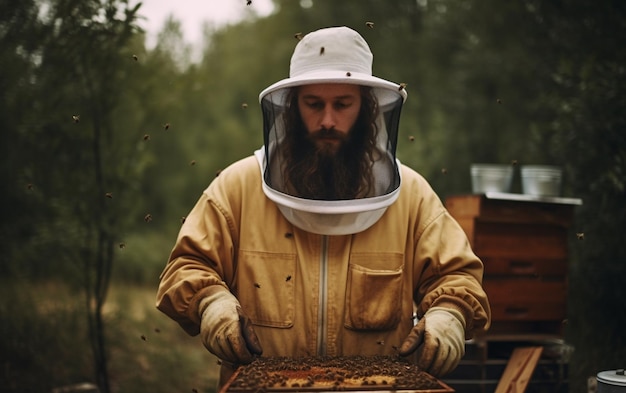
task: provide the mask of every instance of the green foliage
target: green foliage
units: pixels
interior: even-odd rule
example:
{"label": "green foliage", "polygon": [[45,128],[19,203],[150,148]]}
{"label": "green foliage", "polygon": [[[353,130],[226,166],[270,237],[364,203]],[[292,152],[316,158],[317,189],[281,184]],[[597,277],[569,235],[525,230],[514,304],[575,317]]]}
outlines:
{"label": "green foliage", "polygon": [[[626,2],[605,0],[521,1],[474,0],[314,1],[309,9],[297,1],[276,0],[276,12],[262,19],[252,17],[218,29],[207,26],[201,60],[195,61],[177,20],[168,20],[153,51],[146,48],[143,33],[133,24],[139,9],[123,1],[54,0],[41,9],[39,1],[0,2],[0,129],[0,180],[5,188],[0,195],[0,275],[13,280],[55,278],[67,282],[72,294],[84,283],[85,271],[98,266],[97,254],[111,263],[105,269],[116,283],[155,285],[183,218],[219,170],[262,145],[262,119],[257,94],[268,85],[287,76],[296,33],[334,25],[350,25],[367,39],[375,55],[374,74],[407,85],[409,97],[402,114],[398,158],[424,175],[441,197],[470,191],[469,164],[479,162],[557,164],[565,169],[565,195],[582,198],[571,237],[570,294],[567,339],[576,347],[571,366],[573,391],[581,392],[587,377],[605,369],[618,368],[626,346],[617,328],[626,324],[619,299],[623,299],[626,256],[621,234],[626,224],[626,97],[626,52],[620,49],[626,39]],[[31,295],[17,303],[0,304],[3,322],[15,314],[13,327],[3,324],[4,332],[0,353],[28,353],[28,362],[7,363],[11,357],[2,358],[16,385],[34,368],[40,376],[55,374],[66,381],[88,377],[83,339],[81,353],[62,331],[86,331],[79,306],[57,313],[61,318],[19,312],[38,304]],[[132,302],[117,298],[125,307],[109,319],[107,334],[113,358],[121,363],[112,366],[114,390],[131,390],[127,376],[137,370],[136,381],[147,386],[150,378],[161,379],[181,361],[198,371],[205,367],[207,358],[181,350],[161,357],[157,352],[183,337],[145,333],[163,321],[156,312],[147,320],[127,322]],[[53,330],[66,350],[52,346],[34,355]],[[45,367],[54,350],[66,359],[63,370]],[[183,377],[162,384],[174,390],[191,387]],[[97,294],[106,295],[106,279]],[[137,340],[137,333],[149,336],[149,341]],[[577,240],[574,232],[585,233],[584,240]],[[51,301],[64,296],[52,291]],[[207,386],[204,380],[192,385]]]}

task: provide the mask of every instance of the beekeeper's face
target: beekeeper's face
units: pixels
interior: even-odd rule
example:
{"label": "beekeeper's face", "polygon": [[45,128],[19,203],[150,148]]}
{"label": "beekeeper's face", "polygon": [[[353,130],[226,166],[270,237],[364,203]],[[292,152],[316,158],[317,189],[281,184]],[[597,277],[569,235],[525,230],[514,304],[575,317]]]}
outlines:
{"label": "beekeeper's face", "polygon": [[352,129],[359,115],[361,104],[361,93],[359,85],[347,84],[329,84],[316,84],[300,86],[298,90],[298,106],[302,120],[307,131],[309,139],[315,144],[318,149],[331,153],[336,153],[340,146],[348,140]]}

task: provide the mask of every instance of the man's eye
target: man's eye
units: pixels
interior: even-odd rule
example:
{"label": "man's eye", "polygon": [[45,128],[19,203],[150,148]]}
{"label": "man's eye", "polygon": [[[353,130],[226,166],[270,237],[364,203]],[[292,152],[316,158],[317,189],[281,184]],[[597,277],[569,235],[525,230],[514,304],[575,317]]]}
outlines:
{"label": "man's eye", "polygon": [[320,102],[308,102],[307,105],[309,108],[314,109],[322,109],[324,105]]}
{"label": "man's eye", "polygon": [[346,102],[338,102],[334,105],[336,109],[344,109],[350,106],[350,103]]}

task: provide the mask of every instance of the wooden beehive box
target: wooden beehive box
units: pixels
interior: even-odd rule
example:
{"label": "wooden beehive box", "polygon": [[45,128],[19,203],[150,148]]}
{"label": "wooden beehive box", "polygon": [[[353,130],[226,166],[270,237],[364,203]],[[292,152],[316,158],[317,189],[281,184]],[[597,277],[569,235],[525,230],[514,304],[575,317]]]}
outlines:
{"label": "wooden beehive box", "polygon": [[518,194],[489,193],[481,194],[453,196],[446,199],[446,207],[465,231],[474,251],[485,264],[484,285],[492,310],[492,325],[488,334],[535,334],[562,335],[562,324],[566,316],[568,254],[568,236],[575,206],[581,204],[580,199],[566,198],[540,198]]}

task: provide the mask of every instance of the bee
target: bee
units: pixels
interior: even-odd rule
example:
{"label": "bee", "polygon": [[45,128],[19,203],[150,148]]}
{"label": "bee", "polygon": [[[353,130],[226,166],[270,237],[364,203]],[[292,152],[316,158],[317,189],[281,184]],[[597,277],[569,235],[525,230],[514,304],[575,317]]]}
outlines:
{"label": "bee", "polygon": [[287,282],[289,282],[291,280],[292,276],[290,275],[288,275],[285,280]]}
{"label": "bee", "polygon": [[414,136],[409,136],[409,141],[413,142],[415,140]]}
{"label": "bee", "polygon": [[110,192],[108,192],[104,195],[108,198],[111,199],[113,198],[113,194]]}
{"label": "bee", "polygon": [[247,0],[246,2],[246,6],[247,4],[248,6],[252,4],[252,0]]}
{"label": "bee", "polygon": [[147,341],[147,339],[145,335],[142,335],[140,336],[143,341]]}
{"label": "bee", "polygon": [[186,220],[186,217],[184,216],[182,217],[181,218],[181,224],[184,224]]}
{"label": "bee", "polygon": [[580,233],[576,233],[577,239],[580,240],[584,240],[585,234],[581,232]]}
{"label": "bee", "polygon": [[502,100],[499,98],[497,100],[496,98],[496,102],[499,104],[502,104]]}
{"label": "bee", "polygon": [[298,32],[294,34],[294,38],[298,40],[298,41],[302,40],[303,36],[304,35],[300,32]]}
{"label": "bee", "polygon": [[384,343],[384,340],[381,340],[376,342],[378,345],[384,345],[385,341]]}
{"label": "bee", "polygon": [[144,221],[148,223],[152,221],[152,215],[149,213],[144,216]]}
{"label": "bee", "polygon": [[517,166],[518,164],[518,160],[514,159],[511,161],[511,165],[513,166]]}
{"label": "bee", "polygon": [[143,140],[146,141],[150,140],[150,136],[149,134],[145,134],[143,137]]}
{"label": "bee", "polygon": [[248,108],[248,104],[244,102],[244,103],[241,104],[241,108],[243,109],[247,109]]}
{"label": "bee", "polygon": [[124,242],[120,242],[118,246],[119,246],[120,249],[124,249],[126,245],[125,244]]}
{"label": "bee", "polygon": [[320,55],[324,55],[325,51],[325,49],[326,48],[322,47],[320,49]]}
{"label": "bee", "polygon": [[138,61],[138,56],[134,54],[133,53],[132,58],[136,61]]}
{"label": "bee", "polygon": [[254,285],[256,288],[260,288],[261,287],[259,283],[255,282]]}
{"label": "bee", "polygon": [[194,161],[193,159],[190,163],[191,166],[194,166],[196,163],[195,159]]}
{"label": "bee", "polygon": [[404,90],[407,87],[407,83],[400,83],[398,89],[400,91]]}
{"label": "bee", "polygon": [[74,123],[78,123],[80,120],[80,115],[73,115],[72,118],[74,122]]}
{"label": "bee", "polygon": [[32,190],[34,187],[32,183],[28,183],[26,187],[28,190]]}
{"label": "bee", "polygon": [[348,71],[346,74],[347,77],[350,77],[351,75],[350,71],[349,73]]}
{"label": "bee", "polygon": [[441,171],[442,174],[445,175],[446,175],[448,171],[447,172],[447,168],[442,168]]}
{"label": "bee", "polygon": [[170,123],[165,123],[163,126],[164,129],[167,130],[169,129],[170,125]]}
{"label": "bee", "polygon": [[374,26],[374,22],[368,21],[366,22],[365,23],[368,28],[373,28]]}
{"label": "bee", "polygon": [[223,169],[218,169],[216,172],[215,177],[217,177],[221,174],[222,170]]}
{"label": "bee", "polygon": [[159,328],[154,328],[154,332],[156,333],[160,333],[161,332]]}
{"label": "bee", "polygon": [[287,238],[291,238],[293,237],[293,233],[289,232],[287,232],[286,234],[285,232],[285,237]]}

